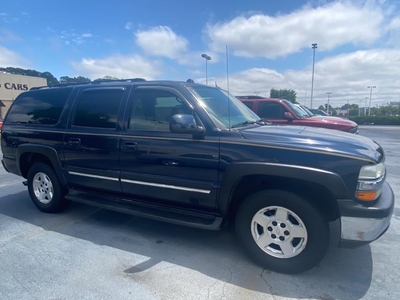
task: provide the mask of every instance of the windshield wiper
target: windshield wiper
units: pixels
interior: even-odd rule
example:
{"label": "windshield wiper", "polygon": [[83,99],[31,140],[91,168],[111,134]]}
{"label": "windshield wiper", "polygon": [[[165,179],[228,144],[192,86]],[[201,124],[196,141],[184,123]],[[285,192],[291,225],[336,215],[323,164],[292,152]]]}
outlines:
{"label": "windshield wiper", "polygon": [[231,126],[231,128],[235,128],[247,125],[255,124],[262,125],[266,125],[270,124],[270,122],[266,122],[261,119],[254,121],[246,121],[235,124]]}

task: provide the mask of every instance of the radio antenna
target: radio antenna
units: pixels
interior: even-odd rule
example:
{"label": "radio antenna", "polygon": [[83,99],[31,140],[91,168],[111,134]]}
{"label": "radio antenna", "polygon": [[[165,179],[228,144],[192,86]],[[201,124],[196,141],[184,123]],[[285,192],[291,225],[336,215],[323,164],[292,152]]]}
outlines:
{"label": "radio antenna", "polygon": [[231,130],[231,119],[230,121],[231,115],[230,109],[229,86],[229,69],[228,64],[229,66],[228,55],[228,47],[226,44],[226,63],[227,83],[228,101],[228,122],[229,130]]}

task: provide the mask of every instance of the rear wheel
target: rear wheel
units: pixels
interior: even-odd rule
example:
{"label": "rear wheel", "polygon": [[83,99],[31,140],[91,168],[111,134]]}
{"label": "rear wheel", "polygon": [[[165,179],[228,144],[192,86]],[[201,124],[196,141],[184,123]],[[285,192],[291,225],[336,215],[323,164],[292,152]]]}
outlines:
{"label": "rear wheel", "polygon": [[64,199],[65,191],[62,187],[53,169],[49,166],[41,162],[39,162],[32,165],[28,173],[28,188],[30,196],[33,202],[41,211],[51,213],[55,213],[63,210],[70,202]]}
{"label": "rear wheel", "polygon": [[254,194],[249,197],[241,204],[237,213],[235,222],[238,235],[251,257],[264,267],[273,271],[285,273],[297,273],[305,271],[315,266],[325,255],[329,241],[329,228],[327,223],[319,212],[309,202],[295,194],[281,190],[266,190]]}

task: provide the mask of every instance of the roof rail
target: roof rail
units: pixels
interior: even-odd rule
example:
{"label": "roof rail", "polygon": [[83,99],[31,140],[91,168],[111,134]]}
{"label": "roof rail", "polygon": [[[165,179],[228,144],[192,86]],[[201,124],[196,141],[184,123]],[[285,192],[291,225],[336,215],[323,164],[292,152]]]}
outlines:
{"label": "roof rail", "polygon": [[33,87],[29,89],[32,90],[37,90],[47,88],[60,87],[64,87],[77,85],[94,84],[108,83],[115,82],[141,82],[146,81],[146,79],[140,78],[132,78],[130,79],[97,79],[93,81],[87,82],[71,82],[61,83],[49,86],[43,86]]}
{"label": "roof rail", "polygon": [[91,82],[92,83],[112,82],[142,82],[147,80],[143,78],[132,78],[130,79],[97,79]]}
{"label": "roof rail", "polygon": [[29,89],[31,90],[35,90],[47,88],[59,87],[63,87],[77,85],[93,83],[91,82],[87,82],[83,83],[79,82],[69,82],[67,83],[61,83],[53,85],[47,86],[43,86],[33,87]]}
{"label": "roof rail", "polygon": [[263,99],[267,97],[265,97],[254,95],[247,95],[245,96],[235,96],[236,98],[241,99]]}

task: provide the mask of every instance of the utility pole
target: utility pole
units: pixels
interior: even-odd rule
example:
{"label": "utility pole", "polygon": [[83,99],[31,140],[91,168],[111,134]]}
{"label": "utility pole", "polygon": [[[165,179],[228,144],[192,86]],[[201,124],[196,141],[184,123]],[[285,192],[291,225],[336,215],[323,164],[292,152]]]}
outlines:
{"label": "utility pole", "polygon": [[367,115],[367,101],[369,98],[370,97],[365,97],[365,102],[364,115]]}
{"label": "utility pole", "polygon": [[313,53],[313,57],[312,74],[312,80],[311,91],[311,95],[310,108],[313,108],[313,90],[314,78],[314,74],[315,58],[315,50],[317,47],[317,43],[313,43],[312,45]]}
{"label": "utility pole", "polygon": [[372,88],[376,88],[376,86],[368,86],[367,88],[371,89],[370,90],[370,98],[369,96],[370,101],[369,106],[369,110],[368,114],[370,117],[371,113],[371,108],[372,94]]}
{"label": "utility pole", "polygon": [[329,105],[330,95],[333,93],[331,92],[326,92],[326,94],[328,95],[328,99],[327,103],[328,101],[327,108],[327,113],[330,114],[330,103]]}
{"label": "utility pole", "polygon": [[208,85],[208,67],[207,62],[212,59],[211,58],[210,56],[206,54],[202,54],[201,57],[205,59],[206,65],[206,85]]}

